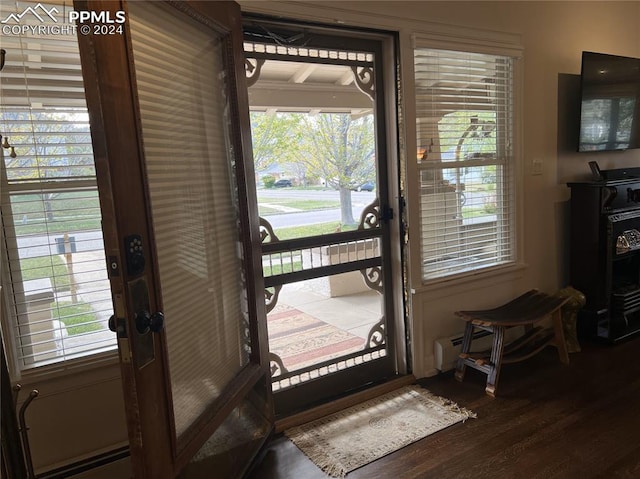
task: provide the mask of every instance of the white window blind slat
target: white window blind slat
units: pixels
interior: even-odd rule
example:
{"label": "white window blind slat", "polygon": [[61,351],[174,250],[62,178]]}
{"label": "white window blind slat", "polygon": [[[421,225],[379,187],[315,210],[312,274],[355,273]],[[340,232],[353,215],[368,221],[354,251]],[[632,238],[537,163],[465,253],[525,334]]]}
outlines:
{"label": "white window blind slat", "polygon": [[511,56],[421,47],[414,49],[414,63],[416,94],[416,125],[421,194],[420,210],[422,237],[423,280],[431,280],[513,261],[515,257],[514,242],[515,229],[514,214],[514,196],[512,190],[512,97],[513,85],[512,62]]}

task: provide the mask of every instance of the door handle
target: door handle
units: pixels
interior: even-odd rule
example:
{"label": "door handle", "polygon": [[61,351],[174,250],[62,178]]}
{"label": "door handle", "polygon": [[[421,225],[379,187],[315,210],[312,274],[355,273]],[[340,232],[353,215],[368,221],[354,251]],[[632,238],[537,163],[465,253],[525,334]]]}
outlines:
{"label": "door handle", "polygon": [[115,315],[111,315],[109,319],[108,320],[108,328],[113,332],[117,332],[116,318]]}
{"label": "door handle", "polygon": [[112,314],[108,320],[108,328],[113,332],[117,333],[117,338],[127,338],[126,328],[126,324],[124,319]]}
{"label": "door handle", "polygon": [[138,312],[135,316],[135,323],[136,329],[139,334],[145,334],[150,331],[153,332],[158,332],[162,330],[164,326],[164,314],[161,312],[156,312],[152,314],[145,310]]}

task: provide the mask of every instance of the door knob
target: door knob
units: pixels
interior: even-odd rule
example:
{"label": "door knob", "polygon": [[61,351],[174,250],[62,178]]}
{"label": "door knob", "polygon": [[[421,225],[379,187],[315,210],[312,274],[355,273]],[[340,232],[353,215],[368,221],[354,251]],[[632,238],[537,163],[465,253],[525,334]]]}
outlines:
{"label": "door knob", "polygon": [[151,315],[149,327],[152,332],[159,332],[163,329],[164,325],[164,314],[161,312],[156,312]]}
{"label": "door knob", "polygon": [[136,329],[139,334],[145,334],[150,331],[153,332],[158,332],[162,330],[164,325],[164,316],[162,312],[158,312],[151,314],[145,310],[140,312],[136,313],[135,320]]}
{"label": "door knob", "polygon": [[125,320],[121,318],[117,318],[115,315],[111,315],[108,320],[108,328],[113,332],[117,333],[118,338],[126,338],[127,336],[126,329]]}

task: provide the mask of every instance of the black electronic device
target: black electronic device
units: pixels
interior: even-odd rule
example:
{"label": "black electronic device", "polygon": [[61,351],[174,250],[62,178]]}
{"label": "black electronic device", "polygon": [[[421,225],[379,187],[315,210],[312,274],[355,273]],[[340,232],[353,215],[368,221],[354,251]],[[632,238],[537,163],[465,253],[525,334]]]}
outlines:
{"label": "black electronic device", "polygon": [[593,180],[595,181],[599,181],[603,180],[603,177],[601,171],[597,162],[595,161],[590,161],[589,164],[590,168],[592,172]]}
{"label": "black electronic device", "polygon": [[138,276],[144,272],[145,260],[141,234],[133,234],[125,237],[125,253],[127,272],[129,276]]}
{"label": "black electronic device", "polygon": [[581,83],[580,129],[578,147],[579,152],[622,150],[640,148],[640,58],[635,58],[591,52],[582,52]]}

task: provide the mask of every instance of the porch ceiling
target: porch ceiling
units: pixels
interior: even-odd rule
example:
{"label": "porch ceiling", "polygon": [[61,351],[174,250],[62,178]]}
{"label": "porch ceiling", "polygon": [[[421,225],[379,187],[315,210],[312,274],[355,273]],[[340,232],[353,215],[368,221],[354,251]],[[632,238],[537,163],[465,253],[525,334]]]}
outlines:
{"label": "porch ceiling", "polygon": [[252,111],[321,113],[348,113],[359,115],[371,112],[373,108],[373,101],[358,89],[354,80],[353,72],[349,66],[342,65],[273,60],[266,60],[262,67],[260,76],[257,82],[249,88],[249,103]]}

